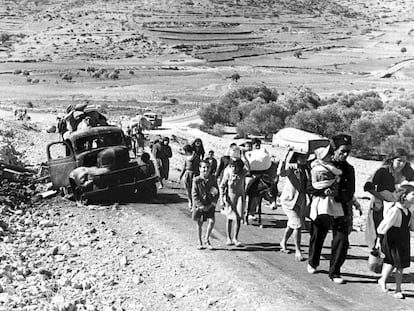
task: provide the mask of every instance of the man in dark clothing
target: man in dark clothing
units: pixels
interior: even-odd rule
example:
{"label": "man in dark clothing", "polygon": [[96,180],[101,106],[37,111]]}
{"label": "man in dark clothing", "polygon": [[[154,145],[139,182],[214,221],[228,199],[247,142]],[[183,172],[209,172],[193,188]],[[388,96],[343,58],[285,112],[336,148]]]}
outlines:
{"label": "man in dark clothing", "polygon": [[355,172],[354,167],[347,162],[347,158],[351,152],[352,146],[351,136],[342,134],[332,137],[331,142],[334,150],[333,161],[333,165],[343,171],[338,186],[338,193],[334,200],[341,203],[345,216],[341,217],[335,218],[332,225],[333,238],[331,248],[331,257],[330,262],[329,277],[336,283],[342,284],[345,281],[341,278],[340,269],[344,262],[349,248],[349,241],[348,237],[352,227],[352,206],[355,190]]}
{"label": "man in dark clothing", "polygon": [[153,155],[156,160],[158,167],[160,175],[160,184],[159,188],[163,188],[163,180],[167,180],[169,177],[169,160],[172,156],[172,151],[170,146],[169,145],[169,141],[170,141],[168,137],[165,137],[161,140],[157,140],[154,145],[153,144],[152,151]]}
{"label": "man in dark clothing", "polygon": [[[341,278],[340,269],[344,262],[349,248],[349,241],[348,237],[350,233],[350,228],[352,228],[352,206],[355,190],[355,172],[353,166],[346,161],[351,151],[352,145],[351,136],[343,134],[332,136],[331,143],[334,153],[332,162],[334,166],[342,171],[335,196],[335,201],[340,202],[343,209],[344,216],[335,218],[328,215],[321,215],[314,221],[311,230],[311,239],[310,243],[308,273],[315,273],[317,267],[319,262],[318,258],[320,254],[313,253],[312,249],[319,249],[310,246],[318,245],[323,242],[331,226],[332,228],[333,237],[331,245],[331,255],[329,272],[329,276],[334,283],[341,284],[346,282]],[[308,187],[309,194],[316,196],[324,196],[325,194],[319,192],[324,190],[318,190]],[[315,234],[314,230],[318,230],[318,234]],[[316,240],[311,240],[316,237]]]}
{"label": "man in dark clothing", "polygon": [[215,175],[217,168],[217,161],[214,157],[214,151],[212,150],[211,149],[208,153],[208,157],[206,159],[210,164],[210,174]]}

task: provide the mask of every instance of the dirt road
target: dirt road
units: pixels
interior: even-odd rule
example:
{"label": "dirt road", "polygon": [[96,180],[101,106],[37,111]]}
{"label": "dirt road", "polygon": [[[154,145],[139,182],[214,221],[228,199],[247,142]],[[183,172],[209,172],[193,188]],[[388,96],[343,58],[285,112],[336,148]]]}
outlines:
{"label": "dirt road", "polygon": [[[256,290],[266,296],[276,298],[277,304],[275,310],[287,309],[318,310],[375,310],[379,307],[383,310],[412,310],[412,300],[414,296],[414,276],[412,268],[407,270],[403,286],[407,299],[400,301],[393,298],[391,294],[385,294],[381,292],[376,282],[378,276],[368,270],[366,264],[368,250],[364,245],[363,232],[352,232],[351,237],[351,248],[346,262],[342,270],[343,276],[348,282],[344,285],[337,285],[330,281],[327,275],[327,271],[329,264],[330,241],[331,235],[327,238],[322,256],[320,272],[315,275],[309,275],[306,271],[306,262],[295,262],[293,253],[287,254],[280,252],[279,243],[287,220],[281,208],[273,212],[265,206],[263,219],[264,229],[256,225],[242,226],[240,237],[244,244],[243,248],[229,247],[225,245],[225,227],[224,216],[216,212],[216,224],[212,241],[215,247],[215,251],[202,250],[209,259],[233,270],[242,281],[250,283]],[[184,245],[196,246],[195,225],[191,219],[183,191],[175,187],[162,190],[159,196],[159,203],[146,205],[134,204],[128,207],[128,211],[139,217],[145,217],[167,230],[179,235]],[[307,256],[308,231],[304,231],[303,236],[303,248]],[[168,199],[175,196],[175,202]],[[390,284],[389,288],[394,289],[394,284]]]}

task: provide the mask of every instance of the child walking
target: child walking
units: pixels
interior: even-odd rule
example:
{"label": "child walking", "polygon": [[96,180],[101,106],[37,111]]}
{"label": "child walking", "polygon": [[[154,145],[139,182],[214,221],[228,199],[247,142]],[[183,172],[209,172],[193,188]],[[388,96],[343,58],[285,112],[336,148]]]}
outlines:
{"label": "child walking", "polygon": [[199,175],[199,169],[200,159],[194,151],[192,145],[186,144],[183,148],[185,155],[185,160],[184,165],[179,178],[179,183],[184,176],[184,185],[187,191],[188,205],[190,210],[193,208],[192,203],[192,186],[193,178]]}
{"label": "child walking", "polygon": [[[245,189],[245,178],[250,168],[249,164],[246,158],[241,154],[238,148],[238,157],[232,157],[230,160],[229,165],[225,170],[220,185],[220,196],[224,206],[224,212],[227,218],[226,227],[227,240],[226,245],[235,245],[239,247],[243,246],[241,242],[238,239],[241,221],[245,211],[246,200]],[[235,222],[234,229],[234,234],[232,237],[233,222]],[[240,155],[243,159],[243,162],[240,158]]]}
{"label": "child walking", "polygon": [[[205,160],[200,162],[199,170],[201,175],[194,177],[192,185],[192,196],[193,206],[192,219],[197,221],[199,246],[197,248],[202,250],[206,246],[209,249],[214,249],[210,241],[210,236],[215,223],[215,202],[217,201],[218,191],[217,181],[214,175],[210,173],[210,163]],[[208,221],[208,224],[206,234],[204,240],[205,245],[204,244],[203,246],[202,231],[203,222]]]}
{"label": "child walking", "polygon": [[402,294],[401,285],[403,277],[403,269],[410,267],[410,228],[414,229],[412,214],[409,209],[414,203],[414,186],[410,184],[406,184],[401,186],[397,193],[398,202],[388,204],[392,204],[386,211],[383,219],[377,229],[378,236],[376,244],[376,247],[380,247],[385,256],[381,276],[378,282],[383,292],[387,292],[386,280],[395,268],[395,277],[396,287],[394,297],[402,300],[405,296]]}

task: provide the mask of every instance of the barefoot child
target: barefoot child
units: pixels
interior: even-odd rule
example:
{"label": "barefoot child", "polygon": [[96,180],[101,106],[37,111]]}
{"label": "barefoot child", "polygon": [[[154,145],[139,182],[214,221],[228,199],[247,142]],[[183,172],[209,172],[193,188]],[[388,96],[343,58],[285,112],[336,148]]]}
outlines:
{"label": "barefoot child", "polygon": [[199,242],[198,249],[203,249],[204,247],[202,237],[202,230],[203,222],[208,220],[208,224],[206,234],[204,240],[205,246],[210,249],[213,249],[209,239],[215,222],[215,204],[218,193],[218,188],[216,179],[214,175],[210,173],[210,163],[205,160],[200,162],[199,170],[201,174],[193,179],[192,188],[193,213],[192,216],[193,220],[197,221]]}
{"label": "barefoot child", "polygon": [[183,149],[185,153],[185,160],[184,165],[179,178],[179,183],[184,176],[184,185],[187,191],[188,206],[191,211],[192,207],[192,187],[193,177],[199,176],[199,169],[200,159],[194,151],[192,146],[187,144],[188,145],[184,145]]}
{"label": "barefoot child", "polygon": [[387,292],[386,281],[391,273],[395,268],[395,277],[396,287],[394,297],[400,299],[404,298],[401,289],[401,285],[403,277],[403,269],[410,267],[410,226],[412,231],[414,226],[412,214],[409,209],[414,203],[414,186],[410,184],[406,184],[401,186],[397,193],[398,202],[388,204],[392,205],[386,211],[384,217],[377,229],[378,236],[376,246],[380,247],[385,256],[381,276],[378,281],[382,291]]}
{"label": "barefoot child", "polygon": [[[244,162],[240,158],[240,152],[238,149],[238,158],[231,157],[229,165],[225,170],[220,185],[220,194],[224,207],[224,212],[227,218],[226,226],[227,240],[226,245],[235,245],[241,248],[242,243],[238,241],[238,236],[240,228],[241,220],[244,214],[246,202],[245,187],[245,178],[250,168],[247,160],[242,154]],[[232,238],[233,221],[235,222],[234,234]]]}

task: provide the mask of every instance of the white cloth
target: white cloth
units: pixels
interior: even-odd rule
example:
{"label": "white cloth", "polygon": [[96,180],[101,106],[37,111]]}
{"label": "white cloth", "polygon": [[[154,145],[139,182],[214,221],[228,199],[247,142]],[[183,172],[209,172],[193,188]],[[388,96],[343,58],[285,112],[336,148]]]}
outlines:
{"label": "white cloth", "polygon": [[[402,219],[402,214],[398,211],[401,210],[406,216],[408,213],[408,209],[404,207],[398,202],[384,202],[384,218],[378,226],[377,231],[378,234],[386,234],[388,230],[392,227],[401,227]],[[414,231],[413,213],[411,211],[411,217],[409,225],[412,231]]]}

